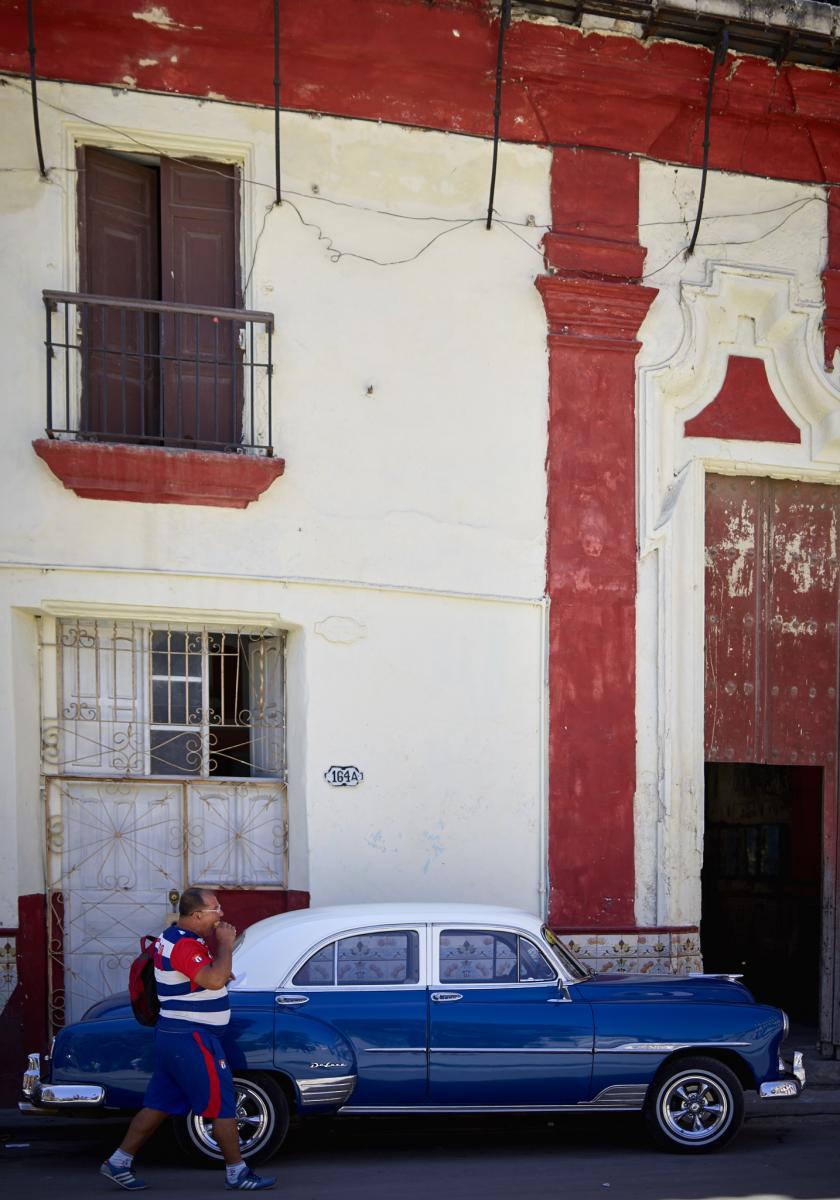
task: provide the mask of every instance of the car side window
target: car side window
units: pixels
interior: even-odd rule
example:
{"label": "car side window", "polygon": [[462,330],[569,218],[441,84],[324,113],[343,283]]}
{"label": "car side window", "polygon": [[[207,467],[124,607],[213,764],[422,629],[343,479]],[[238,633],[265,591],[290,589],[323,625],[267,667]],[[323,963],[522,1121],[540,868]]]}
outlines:
{"label": "car side window", "polygon": [[398,930],[354,935],[333,942],[314,953],[294,975],[292,982],[294,986],[376,985],[409,985],[419,983],[419,936],[416,930]]}
{"label": "car side window", "polygon": [[519,982],[546,982],[553,981],[557,977],[554,969],[539,949],[526,938],[519,937]]}
{"label": "car side window", "polygon": [[517,982],[517,935],[489,930],[468,930],[448,929],[441,932],[439,943],[439,979],[443,983],[486,982]]}
{"label": "car side window", "polygon": [[509,983],[549,981],[555,979],[555,973],[548,961],[530,941],[515,934],[501,931],[445,929],[441,932],[439,942],[439,978],[442,983]]}
{"label": "car side window", "polygon": [[335,942],[332,942],[312,955],[296,973],[292,981],[293,985],[299,986],[330,985],[335,984]]}

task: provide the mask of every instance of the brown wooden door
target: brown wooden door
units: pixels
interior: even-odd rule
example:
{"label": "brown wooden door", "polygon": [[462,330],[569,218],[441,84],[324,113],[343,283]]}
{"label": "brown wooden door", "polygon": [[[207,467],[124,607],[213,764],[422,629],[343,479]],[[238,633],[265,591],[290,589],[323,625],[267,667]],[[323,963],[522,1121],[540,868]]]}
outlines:
{"label": "brown wooden door", "polygon": [[[228,308],[240,307],[236,236],[236,170],[231,164],[161,160],[161,214],[162,299],[176,303]],[[163,402],[165,439],[172,443],[201,446],[238,443],[241,431],[241,377],[238,332],[243,326],[205,316],[177,315],[163,319],[163,343],[165,356]]]}
{"label": "brown wooden door", "polygon": [[786,480],[708,476],[706,496],[705,754],[708,762],[822,767],[822,925],[821,1026],[823,1041],[840,1046],[840,984],[835,956],[838,912],[837,891],[838,839],[837,821],[838,669],[840,488]]}
{"label": "brown wooden door", "polygon": [[[83,292],[96,295],[230,309],[241,307],[238,255],[238,196],[236,168],[230,164],[162,159],[157,164],[86,147],[80,154],[80,285]],[[82,307],[83,396],[81,430],[113,440],[161,439],[167,444],[191,447],[228,447],[240,442],[242,422],[242,355],[239,345],[240,323],[198,314],[152,314],[93,306]]]}
{"label": "brown wooden door", "polygon": [[[78,154],[80,173],[80,284],[82,292],[100,296],[155,300],[160,297],[159,196],[157,167],[88,147]],[[158,325],[145,314],[84,305],[80,313],[83,371],[81,431],[110,439],[154,436],[160,433],[158,401]]]}

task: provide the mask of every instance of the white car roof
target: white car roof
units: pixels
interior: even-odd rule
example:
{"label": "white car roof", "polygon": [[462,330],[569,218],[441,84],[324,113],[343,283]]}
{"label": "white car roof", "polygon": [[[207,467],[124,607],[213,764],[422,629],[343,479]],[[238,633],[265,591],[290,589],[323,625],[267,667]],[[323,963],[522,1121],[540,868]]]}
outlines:
{"label": "white car roof", "polygon": [[542,923],[540,918],[523,910],[508,907],[464,903],[390,902],[318,907],[294,911],[263,919],[247,929],[234,954],[233,965],[234,980],[230,986],[237,991],[272,990],[279,987],[292,968],[316,945],[332,938],[370,927],[441,924],[459,927],[463,925],[497,928],[513,928],[539,935]]}

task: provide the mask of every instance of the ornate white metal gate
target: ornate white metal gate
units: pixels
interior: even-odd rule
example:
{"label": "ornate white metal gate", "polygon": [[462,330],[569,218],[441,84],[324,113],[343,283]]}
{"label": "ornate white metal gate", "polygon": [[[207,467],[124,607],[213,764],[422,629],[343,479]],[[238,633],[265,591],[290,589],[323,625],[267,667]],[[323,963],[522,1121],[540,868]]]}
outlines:
{"label": "ornate white metal gate", "polygon": [[183,887],[198,883],[221,888],[286,887],[288,829],[283,760],[282,634],[165,628],[131,622],[73,620],[45,629],[41,647],[55,652],[43,655],[44,753],[51,1018],[54,1027],[79,1018],[89,1006],[110,993],[124,989],[140,936],[161,931]]}

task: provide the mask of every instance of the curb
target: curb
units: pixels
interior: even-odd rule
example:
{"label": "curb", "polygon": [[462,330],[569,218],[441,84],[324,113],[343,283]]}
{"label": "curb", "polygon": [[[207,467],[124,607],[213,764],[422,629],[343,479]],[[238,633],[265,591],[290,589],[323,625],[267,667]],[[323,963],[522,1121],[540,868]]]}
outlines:
{"label": "curb", "polygon": [[[80,1134],[90,1136],[98,1129],[104,1130],[126,1124],[131,1115],[71,1116],[34,1116],[21,1113],[15,1108],[0,1108],[0,1142],[11,1140],[18,1141],[71,1140]],[[796,1122],[813,1118],[840,1115],[840,1088],[809,1087],[796,1099],[761,1100],[750,1092],[745,1099],[745,1119],[752,1120],[767,1118],[782,1118]]]}

